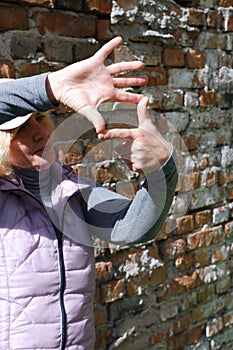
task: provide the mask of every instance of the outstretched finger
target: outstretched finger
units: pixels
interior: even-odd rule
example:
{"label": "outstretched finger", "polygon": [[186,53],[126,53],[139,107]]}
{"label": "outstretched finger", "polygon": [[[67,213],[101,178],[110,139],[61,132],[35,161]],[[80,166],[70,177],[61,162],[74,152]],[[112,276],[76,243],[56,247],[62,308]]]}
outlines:
{"label": "outstretched finger", "polygon": [[143,95],[142,94],[138,94],[125,91],[121,90],[117,90],[116,89],[114,98],[110,99],[109,98],[109,102],[114,101],[112,102],[116,102],[129,103],[138,104],[139,102],[143,97]]}
{"label": "outstretched finger", "polygon": [[130,77],[132,76],[119,77],[113,78],[113,82],[115,87],[119,88],[123,87],[138,86],[142,86],[146,84],[148,80],[148,77],[144,75],[139,75],[141,76]]}
{"label": "outstretched finger", "polygon": [[120,139],[127,140],[134,140],[134,138],[135,138],[132,130],[130,129],[108,129],[110,130],[105,130],[105,132],[104,133],[100,133],[98,134],[98,138],[101,140]]}
{"label": "outstretched finger", "polygon": [[129,71],[135,70],[139,70],[143,68],[144,67],[144,63],[141,61],[131,61],[127,62],[120,62],[113,64],[110,65],[106,67],[108,71],[111,75],[114,75],[122,73]]}
{"label": "outstretched finger", "polygon": [[122,42],[122,38],[120,37],[116,37],[114,38],[104,45],[95,53],[95,57],[97,57],[101,59],[104,62],[113,50],[120,46],[120,45]]}

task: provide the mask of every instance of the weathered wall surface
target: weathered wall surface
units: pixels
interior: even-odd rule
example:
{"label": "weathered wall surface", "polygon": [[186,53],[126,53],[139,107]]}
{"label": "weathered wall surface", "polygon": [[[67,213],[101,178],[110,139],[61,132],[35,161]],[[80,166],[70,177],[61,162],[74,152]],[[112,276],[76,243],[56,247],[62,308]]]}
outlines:
{"label": "weathered wall surface", "polygon": [[[154,119],[160,129],[179,149],[180,176],[173,207],[166,223],[155,241],[143,246],[119,248],[99,246],[96,252],[97,283],[95,304],[97,341],[95,349],[144,350],[177,350],[181,349],[198,350],[233,350],[233,286],[232,263],[233,212],[232,131],[233,108],[232,101],[233,57],[233,0],[182,0],[178,1],[132,0],[91,0],[87,1],[71,0],[9,0],[0,2],[0,76],[17,78],[54,70],[91,55],[104,43],[115,35],[121,35],[125,41],[110,59],[114,61],[140,59],[144,61],[149,80],[147,87],[137,89],[150,97],[150,108],[157,112]],[[78,130],[81,124],[85,135],[81,135],[66,156],[63,146],[67,147],[67,135],[72,135],[66,124],[63,128],[64,143],[58,146],[59,160],[73,164],[81,174],[92,176],[113,190],[132,196],[138,185],[140,178],[124,169],[113,156],[111,143],[99,143],[90,127],[79,121],[71,129]],[[132,111],[125,111],[126,106],[109,105],[103,108],[107,120],[124,121]],[[59,124],[70,114],[62,107],[55,112]],[[108,112],[114,107],[114,115]]]}

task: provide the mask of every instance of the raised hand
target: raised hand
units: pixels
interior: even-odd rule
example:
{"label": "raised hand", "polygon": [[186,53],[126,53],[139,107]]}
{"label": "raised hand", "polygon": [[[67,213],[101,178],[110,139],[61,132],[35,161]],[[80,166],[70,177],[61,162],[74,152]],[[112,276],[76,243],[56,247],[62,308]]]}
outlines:
{"label": "raised hand", "polygon": [[145,65],[140,61],[123,62],[105,66],[104,63],[109,54],[122,43],[122,38],[116,37],[106,44],[91,57],[85,60],[75,63],[60,70],[49,74],[47,82],[50,98],[67,106],[86,117],[93,125],[98,133],[105,131],[105,124],[101,114],[96,110],[100,103],[110,101],[129,103],[138,103],[142,95],[127,92],[117,89],[124,87],[144,85],[147,81],[147,77],[143,75],[135,77],[125,76],[117,76],[118,74],[129,71],[140,70]]}
{"label": "raised hand", "polygon": [[156,170],[156,169],[164,164],[171,154],[172,150],[171,144],[166,141],[159,132],[157,128],[153,124],[149,116],[147,109],[148,103],[148,97],[143,97],[139,102],[137,107],[138,121],[138,128],[128,129],[110,129],[99,135],[99,139],[103,140],[116,139],[121,139],[125,141],[122,144],[118,146],[116,150],[130,167],[133,171],[142,171],[146,174]]}

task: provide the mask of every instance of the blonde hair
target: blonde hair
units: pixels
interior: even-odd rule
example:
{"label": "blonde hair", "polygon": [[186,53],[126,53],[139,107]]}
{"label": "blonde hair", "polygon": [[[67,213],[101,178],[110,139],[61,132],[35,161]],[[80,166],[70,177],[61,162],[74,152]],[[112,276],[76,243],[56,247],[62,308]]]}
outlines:
{"label": "blonde hair", "polygon": [[16,130],[12,130],[10,131],[0,131],[0,175],[2,175],[7,176],[12,174],[13,172],[12,165],[11,167],[10,160],[10,146],[11,142],[15,135],[17,131]]}
{"label": "blonde hair", "polygon": [[[10,162],[10,150],[11,142],[16,135],[18,131],[20,128],[20,126],[16,128],[11,130],[5,131],[1,131],[0,129],[0,175],[5,176],[13,175],[14,171]],[[45,116],[49,121],[53,127],[54,129],[54,125],[52,120],[51,119],[51,115],[47,112],[39,112],[36,114],[41,114]]]}

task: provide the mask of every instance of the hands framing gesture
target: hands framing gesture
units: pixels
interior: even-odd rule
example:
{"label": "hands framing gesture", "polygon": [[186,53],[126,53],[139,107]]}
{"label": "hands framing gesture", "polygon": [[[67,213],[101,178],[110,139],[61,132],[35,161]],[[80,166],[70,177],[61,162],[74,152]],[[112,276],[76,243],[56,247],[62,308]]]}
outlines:
{"label": "hands framing gesture", "polygon": [[[130,76],[119,76],[119,74],[129,71],[139,70],[143,68],[144,64],[140,61],[122,62],[105,66],[104,62],[111,52],[122,43],[122,38],[116,37],[110,41],[101,48],[91,57],[87,59],[73,64],[65,68],[48,75],[48,91],[52,99],[60,102],[86,117],[94,126],[101,140],[117,138],[118,139],[124,139],[123,144],[116,149],[118,151],[134,171],[142,170],[146,173],[154,170],[163,164],[170,156],[172,147],[161,135],[150,119],[147,109],[148,103],[148,98],[142,95],[128,92],[118,89],[124,87],[145,85],[147,81],[147,76],[141,75],[136,77]],[[100,103],[109,101],[138,104],[137,111],[139,124],[137,129],[119,129],[105,130],[105,123],[103,118],[97,109]]]}
{"label": "hands framing gesture", "polygon": [[114,129],[106,130],[103,134],[99,134],[99,139],[103,140],[116,139],[121,139],[125,141],[115,149],[119,153],[132,170],[137,171],[142,171],[146,174],[156,170],[159,167],[163,165],[170,156],[172,152],[172,145],[166,141],[152,122],[148,113],[147,107],[148,105],[148,97],[142,97],[137,106],[138,122],[138,128],[128,129]]}
{"label": "hands framing gesture", "polygon": [[104,63],[109,54],[122,43],[122,38],[116,37],[110,41],[101,48],[91,57],[85,60],[75,63],[60,70],[49,74],[47,81],[48,92],[51,100],[60,102],[86,117],[94,126],[98,134],[105,130],[105,124],[103,118],[97,109],[100,103],[110,101],[130,103],[138,103],[143,96],[141,95],[120,90],[118,88],[133,86],[140,86],[146,84],[147,80],[146,76],[142,75],[135,77],[131,77],[117,76],[118,74],[129,71],[140,70],[145,65],[140,61],[122,62],[105,66]]}

